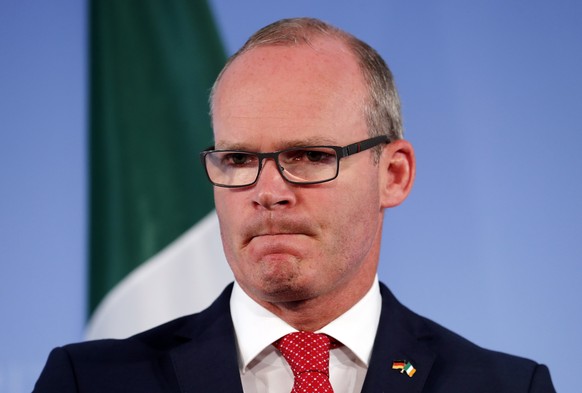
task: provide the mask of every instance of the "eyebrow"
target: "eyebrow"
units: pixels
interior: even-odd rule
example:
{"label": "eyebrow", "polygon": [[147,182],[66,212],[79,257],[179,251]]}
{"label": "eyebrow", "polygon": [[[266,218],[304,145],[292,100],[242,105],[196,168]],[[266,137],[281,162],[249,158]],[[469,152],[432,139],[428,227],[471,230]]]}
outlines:
{"label": "eyebrow", "polygon": [[[275,146],[277,146],[276,150],[278,151],[290,148],[308,146],[323,146],[330,145],[334,146],[338,143],[336,141],[329,138],[316,136],[303,139],[290,140],[282,141]],[[221,143],[214,148],[224,150],[234,150],[247,151],[251,152],[254,151],[258,151],[254,148],[250,147],[250,144],[244,143],[232,143],[224,142],[226,143]]]}

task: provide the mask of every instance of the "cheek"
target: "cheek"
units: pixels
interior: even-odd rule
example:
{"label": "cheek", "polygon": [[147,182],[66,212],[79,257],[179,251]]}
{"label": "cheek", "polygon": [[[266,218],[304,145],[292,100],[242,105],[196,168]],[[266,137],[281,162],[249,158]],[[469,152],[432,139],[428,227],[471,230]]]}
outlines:
{"label": "cheek", "polygon": [[232,241],[233,235],[236,231],[237,226],[236,223],[237,214],[235,214],[236,207],[236,203],[228,198],[224,191],[225,190],[215,190],[214,194],[215,206],[220,226],[220,231],[225,251],[228,253],[230,245]]}
{"label": "cheek", "polygon": [[215,207],[220,220],[225,223],[229,223],[238,217],[233,213],[241,203],[240,199],[233,198],[233,194],[230,190],[222,188],[216,187],[214,193]]}
{"label": "cheek", "polygon": [[350,255],[357,258],[355,254],[366,253],[374,240],[378,227],[381,214],[378,195],[377,188],[373,187],[367,187],[366,189],[362,188],[357,192],[352,192],[353,197],[348,199],[339,199],[332,213],[327,212],[335,217],[332,229],[338,231],[336,246],[345,256]]}

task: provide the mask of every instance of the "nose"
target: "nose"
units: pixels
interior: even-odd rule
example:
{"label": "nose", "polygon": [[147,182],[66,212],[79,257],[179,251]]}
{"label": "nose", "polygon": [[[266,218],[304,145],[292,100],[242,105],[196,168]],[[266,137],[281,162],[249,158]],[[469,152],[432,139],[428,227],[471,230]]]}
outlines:
{"label": "nose", "polygon": [[259,178],[253,188],[253,201],[256,205],[270,210],[280,208],[293,206],[296,202],[295,187],[284,179],[278,170],[275,161],[271,159],[264,160]]}

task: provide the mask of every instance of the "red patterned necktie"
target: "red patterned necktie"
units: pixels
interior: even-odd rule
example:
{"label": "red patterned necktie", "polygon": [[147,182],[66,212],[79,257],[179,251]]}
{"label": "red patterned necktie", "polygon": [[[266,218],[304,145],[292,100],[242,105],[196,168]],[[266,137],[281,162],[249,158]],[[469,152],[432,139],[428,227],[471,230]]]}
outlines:
{"label": "red patterned necktie", "polygon": [[329,336],[323,334],[319,334],[307,332],[297,332],[286,335],[275,343],[275,347],[279,350],[290,366],[294,375],[294,384],[291,393],[334,393],[329,380],[329,353],[331,345]]}

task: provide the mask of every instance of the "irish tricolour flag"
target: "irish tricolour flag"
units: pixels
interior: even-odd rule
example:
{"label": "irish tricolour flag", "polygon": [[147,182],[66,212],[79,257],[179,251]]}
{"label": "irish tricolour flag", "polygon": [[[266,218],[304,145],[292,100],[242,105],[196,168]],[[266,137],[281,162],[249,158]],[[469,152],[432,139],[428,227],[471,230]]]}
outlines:
{"label": "irish tricolour flag", "polygon": [[392,365],[392,369],[398,370],[402,373],[406,372],[406,374],[410,377],[412,377],[416,372],[416,370],[413,365],[409,362],[405,361],[399,361],[394,361]]}
{"label": "irish tricolour flag", "polygon": [[224,61],[224,53],[207,4],[201,0],[134,0],[114,1],[92,0],[90,8],[90,199],[90,278],[88,338],[125,337],[181,315],[195,312],[207,306],[232,278],[221,249],[217,220],[213,210],[212,191],[199,162],[198,152],[212,143],[207,101],[209,90]]}

